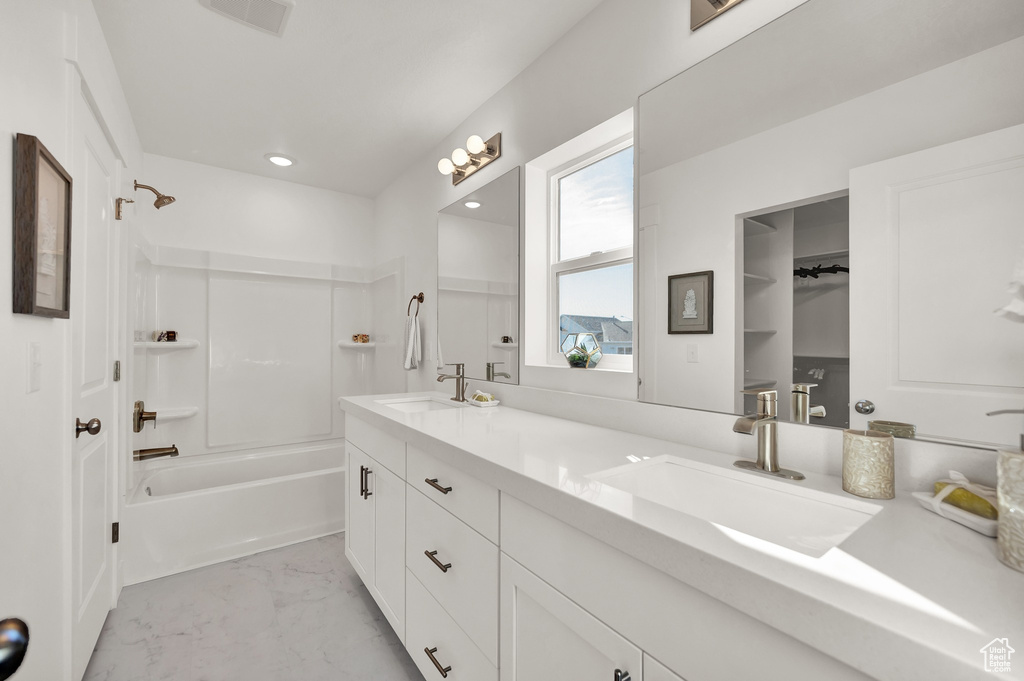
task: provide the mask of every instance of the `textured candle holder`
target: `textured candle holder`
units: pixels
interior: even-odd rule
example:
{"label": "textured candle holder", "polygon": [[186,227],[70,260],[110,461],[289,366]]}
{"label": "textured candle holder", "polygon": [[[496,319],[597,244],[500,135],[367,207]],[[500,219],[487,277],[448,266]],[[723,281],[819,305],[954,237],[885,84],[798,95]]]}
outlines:
{"label": "textured candle holder", "polygon": [[842,484],[844,491],[864,498],[881,499],[891,499],[895,497],[894,474],[894,439],[891,434],[868,430],[844,430],[843,439],[843,461]]}
{"label": "textured candle holder", "polygon": [[997,473],[998,477],[997,488],[998,514],[998,556],[1003,563],[1019,571],[1024,572],[1024,451],[1013,451],[1003,450],[998,453]]}

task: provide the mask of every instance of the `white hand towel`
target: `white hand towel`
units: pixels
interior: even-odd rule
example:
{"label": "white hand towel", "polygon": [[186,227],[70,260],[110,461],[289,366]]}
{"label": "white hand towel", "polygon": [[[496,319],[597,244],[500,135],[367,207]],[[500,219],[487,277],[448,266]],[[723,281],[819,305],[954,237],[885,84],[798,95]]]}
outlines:
{"label": "white hand towel", "polygon": [[444,364],[443,355],[440,337],[439,333],[437,340],[437,350],[436,354],[437,364],[437,369],[443,371],[445,365]]}
{"label": "white hand towel", "polygon": [[404,362],[404,369],[409,370],[416,369],[421,359],[420,332],[418,317],[407,317],[406,324]]}

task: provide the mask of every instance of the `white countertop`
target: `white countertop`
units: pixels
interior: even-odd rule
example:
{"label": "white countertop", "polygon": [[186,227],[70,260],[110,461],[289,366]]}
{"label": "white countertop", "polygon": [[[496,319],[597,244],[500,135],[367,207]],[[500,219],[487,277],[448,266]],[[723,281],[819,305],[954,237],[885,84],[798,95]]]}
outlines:
{"label": "white countertop", "polygon": [[[875,502],[883,509],[840,545],[818,558],[735,533],[724,533],[713,524],[645,500],[591,479],[592,474],[644,458],[669,455],[730,469],[735,456],[506,407],[480,409],[471,407],[404,414],[376,400],[414,397],[414,393],[339,398],[341,409],[415,446],[783,632],[874,677],[896,681],[985,679],[981,648],[995,638],[1006,638],[1021,651],[1013,661],[1014,672],[998,676],[1005,679],[1024,679],[1024,575],[998,562],[995,541],[922,509],[908,493],[897,492],[897,499]],[[808,473],[806,481],[784,483],[842,494],[839,478]]]}

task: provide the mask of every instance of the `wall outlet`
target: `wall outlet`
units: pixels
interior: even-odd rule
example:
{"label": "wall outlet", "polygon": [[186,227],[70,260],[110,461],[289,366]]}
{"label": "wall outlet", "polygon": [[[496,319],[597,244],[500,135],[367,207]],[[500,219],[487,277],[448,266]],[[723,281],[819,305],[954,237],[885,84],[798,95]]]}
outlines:
{"label": "wall outlet", "polygon": [[695,344],[688,344],[686,351],[687,363],[698,363],[698,346]]}

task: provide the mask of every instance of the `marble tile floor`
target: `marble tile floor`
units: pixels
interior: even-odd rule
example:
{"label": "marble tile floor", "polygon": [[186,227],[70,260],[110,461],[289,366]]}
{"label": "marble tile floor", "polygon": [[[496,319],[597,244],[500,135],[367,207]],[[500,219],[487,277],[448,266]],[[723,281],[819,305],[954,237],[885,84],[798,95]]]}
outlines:
{"label": "marble tile floor", "polygon": [[93,681],[424,681],[416,667],[344,555],[344,536],[338,534],[124,588],[116,610],[110,611],[84,678]]}

